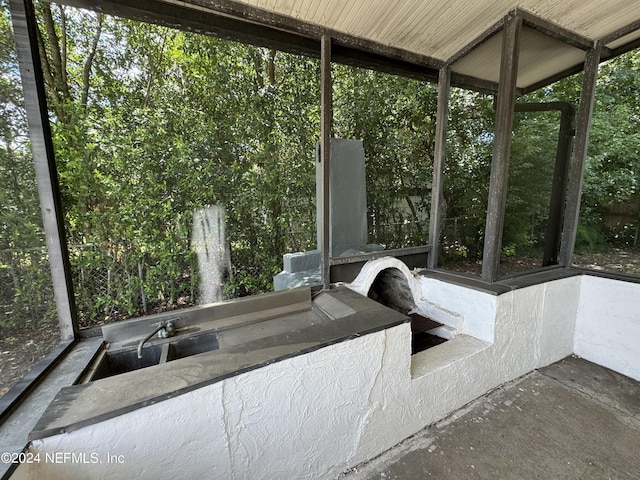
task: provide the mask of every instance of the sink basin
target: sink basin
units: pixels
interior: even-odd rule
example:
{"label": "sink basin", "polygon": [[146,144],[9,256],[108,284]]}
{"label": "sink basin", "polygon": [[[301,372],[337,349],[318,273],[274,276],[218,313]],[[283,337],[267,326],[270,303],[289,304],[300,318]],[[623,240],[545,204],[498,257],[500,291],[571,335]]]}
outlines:
{"label": "sink basin", "polygon": [[194,334],[177,337],[161,343],[146,343],[142,351],[143,356],[140,360],[137,355],[137,345],[111,351],[105,350],[96,360],[82,380],[83,383],[153,366],[170,361],[218,349],[217,333],[213,331],[199,334]]}
{"label": "sink basin", "polygon": [[91,374],[88,381],[95,380],[151,366],[158,364],[161,356],[162,345],[149,345],[144,350],[144,354],[142,359],[138,359],[136,349],[129,349],[110,352],[106,351]]}
{"label": "sink basin", "polygon": [[196,335],[191,335],[180,338],[177,339],[168,343],[168,349],[166,361],[176,360],[182,358],[218,349],[219,347],[218,343],[217,332],[209,332]]}

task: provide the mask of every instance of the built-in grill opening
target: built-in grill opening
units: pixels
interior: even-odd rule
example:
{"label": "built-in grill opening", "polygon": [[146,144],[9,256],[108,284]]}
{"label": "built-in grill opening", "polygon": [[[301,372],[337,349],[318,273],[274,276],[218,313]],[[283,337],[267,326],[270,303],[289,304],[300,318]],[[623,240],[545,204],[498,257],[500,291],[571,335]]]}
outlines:
{"label": "built-in grill opening", "polygon": [[380,303],[411,317],[412,342],[412,354],[422,351],[447,341],[446,339],[433,334],[429,332],[444,325],[424,316],[417,311],[410,286],[404,274],[396,268],[388,268],[381,271],[376,277],[369,289],[367,296]]}

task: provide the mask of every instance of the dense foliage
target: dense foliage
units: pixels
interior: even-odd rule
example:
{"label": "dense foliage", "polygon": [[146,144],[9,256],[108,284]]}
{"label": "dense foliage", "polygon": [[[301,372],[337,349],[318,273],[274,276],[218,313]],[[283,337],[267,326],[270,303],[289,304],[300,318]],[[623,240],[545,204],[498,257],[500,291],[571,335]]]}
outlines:
{"label": "dense foliage", "polygon": [[0,326],[23,323],[32,319],[50,320],[55,313],[51,299],[53,294],[40,212],[38,195],[27,136],[26,119],[23,108],[23,100],[10,21],[5,9],[0,12],[0,295]]}
{"label": "dense foliage", "polygon": [[[153,309],[172,308],[197,302],[198,273],[191,238],[194,211],[209,205],[225,206],[232,271],[224,286],[227,297],[240,296],[270,290],[273,275],[282,268],[282,254],[316,248],[315,201],[315,146],[319,136],[319,61],[312,59],[41,2],[37,4],[42,60],[78,305],[84,326],[142,313],[143,293]],[[365,70],[335,65],[334,70],[334,136],[362,139],[366,152],[369,240],[391,248],[427,243],[437,86]],[[28,317],[20,313],[44,304],[50,294],[34,178],[30,160],[8,12],[5,4],[0,19],[0,109],[0,175],[0,273],[2,301],[13,313],[0,322],[19,323]],[[638,52],[634,52],[602,66],[583,202],[580,241],[593,247],[606,240],[636,244],[640,204],[636,196],[640,158]],[[443,260],[481,258],[493,135],[493,98],[453,88],[451,99],[444,195]],[[535,252],[543,245],[559,116],[552,114],[519,114],[515,121],[503,255]],[[575,76],[531,95],[521,101],[568,100],[577,105],[580,79]]]}

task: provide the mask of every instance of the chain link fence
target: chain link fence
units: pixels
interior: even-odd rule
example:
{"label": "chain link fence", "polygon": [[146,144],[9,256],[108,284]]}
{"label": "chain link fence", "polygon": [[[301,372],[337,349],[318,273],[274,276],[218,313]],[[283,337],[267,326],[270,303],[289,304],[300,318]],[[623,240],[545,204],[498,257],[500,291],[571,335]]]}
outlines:
{"label": "chain link fence", "polygon": [[482,258],[485,222],[485,217],[469,216],[471,217],[459,217],[443,218],[440,230],[440,253],[439,258],[441,262],[448,262],[465,261],[474,262]]}
{"label": "chain link fence", "polygon": [[72,270],[75,297],[81,327],[100,325],[107,322],[194,305],[197,299],[197,267],[193,253],[188,251],[169,259],[156,259],[152,255],[143,253],[127,245],[109,243],[75,245],[69,246],[69,254]]}
{"label": "chain link fence", "polygon": [[36,326],[42,323],[56,320],[56,311],[49,262],[46,248],[11,249],[0,250],[0,327],[13,327]]}
{"label": "chain link fence", "polygon": [[[190,251],[182,252],[170,259],[160,259],[140,252],[127,245],[110,243],[73,245],[69,247],[75,297],[82,328],[126,318],[194,305],[198,299],[198,268],[195,254]],[[0,250],[0,326],[36,326],[44,322],[55,322],[56,314],[49,262],[46,247],[37,248]],[[481,265],[485,218],[471,216],[446,218],[442,220],[439,261],[442,268],[480,273]],[[233,271],[237,277],[239,273],[256,278],[260,272],[253,272],[248,266]],[[633,243],[637,229],[633,225],[627,226],[629,245]],[[415,231],[417,226],[404,223],[393,227]],[[257,251],[253,249],[251,255],[235,258],[248,263],[250,257],[256,259]],[[258,289],[250,292],[226,292],[232,297],[262,291]],[[274,262],[273,272],[279,271],[281,261],[279,256]],[[236,256],[240,253],[236,247]]]}
{"label": "chain link fence", "polygon": [[[471,216],[467,217],[462,216],[443,219],[441,228],[439,266],[445,268],[477,275],[481,274],[486,217]],[[505,220],[505,232],[503,238],[501,257],[501,265],[507,266],[511,270],[519,268],[525,270],[535,267],[534,260],[542,258],[542,252],[546,230],[546,218],[539,218],[538,214],[522,213],[510,213]],[[517,260],[526,259],[520,266]]]}

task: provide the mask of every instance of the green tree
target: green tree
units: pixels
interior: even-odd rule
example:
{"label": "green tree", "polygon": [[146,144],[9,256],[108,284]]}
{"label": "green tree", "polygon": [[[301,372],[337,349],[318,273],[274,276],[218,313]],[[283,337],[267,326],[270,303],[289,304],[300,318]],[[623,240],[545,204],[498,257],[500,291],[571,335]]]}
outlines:
{"label": "green tree", "polygon": [[[270,290],[272,276],[280,270],[282,253],[315,248],[315,145],[319,136],[319,64],[316,60],[43,2],[37,4],[40,48],[78,298],[83,319],[88,323],[141,313],[141,289],[154,308],[171,308],[196,301],[197,272],[190,243],[193,211],[215,203],[226,207],[233,273],[225,290],[233,297]],[[437,86],[358,68],[334,66],[334,135],[363,140],[366,158],[370,240],[390,248],[427,243]],[[444,189],[445,217],[456,221],[443,224],[444,246],[461,245],[469,259],[481,259],[492,147],[494,110],[493,97],[452,89]],[[634,201],[637,181],[637,53],[603,66],[598,107],[594,116],[594,132],[585,187],[585,206],[581,220],[601,226],[605,206]],[[538,241],[548,204],[549,168],[555,155],[557,120],[553,115],[523,115],[516,118],[504,241],[526,247]],[[578,100],[580,80],[573,77],[527,96],[526,101]],[[8,141],[3,156],[17,155],[16,140]],[[8,139],[18,121],[5,114]],[[11,92],[4,84],[2,94],[11,99]],[[615,126],[627,121],[623,131]]]}
{"label": "green tree", "polygon": [[493,107],[493,97],[456,88],[452,88],[450,96],[450,111],[447,135],[447,159],[445,163],[443,193],[445,204],[444,221],[441,234],[442,259],[445,264],[449,258],[456,259],[460,258],[476,261],[482,259],[485,220],[490,173],[495,113]]}
{"label": "green tree", "polygon": [[12,326],[30,324],[51,320],[55,317],[55,307],[52,301],[52,287],[38,198],[37,188],[28,139],[21,84],[8,9],[3,1],[0,5],[0,178],[0,261],[0,326]]}
{"label": "green tree", "polygon": [[[590,140],[581,214],[583,222],[591,225],[604,234],[610,243],[621,245],[637,245],[637,227],[640,222],[640,202],[638,196],[640,177],[640,84],[640,51],[635,50],[603,64],[600,69],[598,80]],[[619,217],[627,217],[626,222]]]}
{"label": "green tree", "polygon": [[[314,146],[318,128],[318,61],[155,26],[45,4],[40,5],[42,49],[49,74],[45,76],[51,104],[51,115],[70,243],[94,246],[92,251],[84,247],[74,259],[79,283],[124,285],[124,292],[106,293],[104,297],[87,294],[81,308],[96,319],[95,306],[112,305],[122,314],[133,315],[140,308],[139,291],[142,286],[153,301],[176,304],[184,294],[185,280],[189,301],[193,301],[196,276],[189,239],[194,209],[215,203],[226,206],[236,280],[227,288],[230,294],[238,295],[270,290],[271,278],[281,267],[281,256],[288,251],[312,248],[315,242]],[[135,268],[139,263],[145,267],[144,280],[139,278]],[[114,270],[125,270],[115,282]]]}
{"label": "green tree", "polygon": [[336,137],[359,139],[363,141],[367,182],[367,197],[369,242],[381,244],[388,248],[397,248],[428,243],[428,218],[430,207],[437,87],[427,83],[364,69],[335,65],[334,70],[334,133]]}

